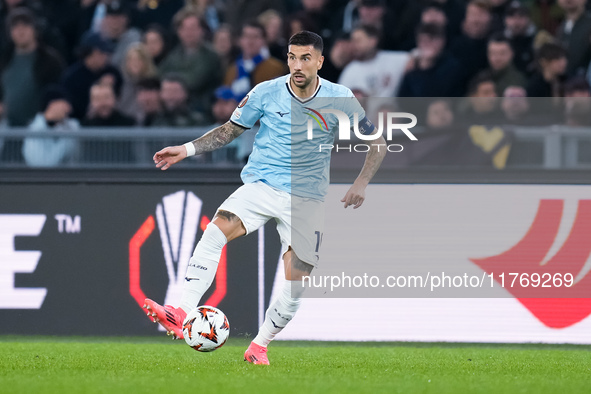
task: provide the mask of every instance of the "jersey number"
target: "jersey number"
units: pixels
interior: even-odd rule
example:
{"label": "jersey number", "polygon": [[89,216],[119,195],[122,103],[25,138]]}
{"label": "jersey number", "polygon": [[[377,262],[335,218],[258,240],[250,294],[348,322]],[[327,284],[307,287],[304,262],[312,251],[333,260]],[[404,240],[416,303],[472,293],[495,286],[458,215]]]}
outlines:
{"label": "jersey number", "polygon": [[322,233],[319,231],[315,231],[316,238],[316,242],[315,253],[318,253],[319,251],[319,249],[322,243],[323,233]]}

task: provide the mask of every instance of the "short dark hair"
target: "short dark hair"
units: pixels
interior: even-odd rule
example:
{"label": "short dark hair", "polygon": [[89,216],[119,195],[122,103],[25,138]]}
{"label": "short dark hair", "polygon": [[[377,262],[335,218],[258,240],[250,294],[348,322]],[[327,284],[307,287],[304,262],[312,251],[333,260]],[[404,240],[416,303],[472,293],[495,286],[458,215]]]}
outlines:
{"label": "short dark hair", "polygon": [[40,106],[40,111],[42,112],[46,110],[49,105],[52,101],[60,100],[64,100],[71,104],[72,102],[71,98],[66,90],[61,85],[57,84],[51,84],[43,89]]}
{"label": "short dark hair", "polygon": [[23,7],[19,7],[10,12],[7,17],[7,24],[9,29],[11,29],[18,24],[23,24],[31,26],[36,29],[36,18],[33,12],[27,8]]}
{"label": "short dark hair", "polygon": [[471,5],[491,13],[491,9],[492,7],[488,0],[472,0],[468,2],[467,6]]}
{"label": "short dark hair", "polygon": [[482,71],[472,78],[469,83],[467,92],[468,96],[475,94],[478,90],[478,89],[481,84],[489,82],[495,84],[494,79],[492,75],[489,71]]}
{"label": "short dark hair", "polygon": [[137,84],[137,89],[140,90],[160,90],[161,86],[161,84],[160,80],[156,77],[152,77],[150,78],[145,78],[140,80]]}
{"label": "short dark hair", "polygon": [[591,88],[587,80],[582,76],[576,76],[567,80],[564,85],[564,94],[571,94],[575,92],[585,91],[586,92],[590,92]]}
{"label": "short dark hair", "polygon": [[201,28],[205,28],[207,24],[201,14],[196,8],[188,6],[181,9],[173,16],[172,23],[174,30],[178,30],[185,20],[192,17],[197,19],[199,23]]}
{"label": "short dark hair", "polygon": [[546,43],[541,46],[536,53],[536,57],[537,61],[545,60],[550,61],[559,59],[567,56],[567,51],[561,45],[554,43]]}
{"label": "short dark hair", "polygon": [[241,35],[244,32],[244,28],[248,27],[257,29],[261,32],[263,40],[264,39],[266,39],[266,31],[263,25],[257,21],[255,20],[250,20],[242,25]]}
{"label": "short dark hair", "polygon": [[381,33],[380,29],[375,26],[371,25],[363,24],[354,28],[353,31],[359,30],[363,31],[366,35],[370,37],[379,39],[381,37]]}
{"label": "short dark hair", "polygon": [[166,81],[168,82],[172,82],[180,84],[187,93],[189,92],[189,88],[187,83],[185,79],[181,74],[173,72],[164,75],[161,79],[161,83]]}
{"label": "short dark hair", "polygon": [[425,35],[429,36],[433,38],[441,38],[445,39],[446,35],[445,28],[436,24],[432,23],[427,23],[425,24],[420,24],[417,28],[415,34],[417,38],[420,35]]}
{"label": "short dark hair", "polygon": [[510,40],[501,32],[497,32],[490,37],[488,41],[488,44],[493,43],[503,43],[507,44],[510,48],[512,48]]}
{"label": "short dark hair", "polygon": [[445,9],[442,4],[436,1],[432,0],[424,6],[421,12],[422,13],[429,9],[434,9],[440,12],[445,14]]}
{"label": "short dark hair", "polygon": [[292,35],[288,42],[288,46],[294,45],[297,46],[306,46],[311,45],[317,50],[321,53],[323,52],[323,39],[317,34],[310,31],[303,30],[299,32]]}

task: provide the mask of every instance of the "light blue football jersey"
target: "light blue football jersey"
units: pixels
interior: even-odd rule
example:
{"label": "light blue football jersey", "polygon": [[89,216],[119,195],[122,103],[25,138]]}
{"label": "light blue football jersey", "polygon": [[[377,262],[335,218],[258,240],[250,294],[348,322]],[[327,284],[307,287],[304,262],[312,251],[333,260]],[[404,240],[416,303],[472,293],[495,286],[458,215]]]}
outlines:
{"label": "light blue football jersey", "polygon": [[[320,144],[329,145],[334,143],[335,132],[339,130],[338,117],[330,114],[322,114],[322,110],[338,110],[345,113],[349,118],[350,125],[365,119],[365,112],[354,96],[350,89],[320,78],[316,92],[310,98],[303,100],[296,96],[289,84],[290,75],[261,83],[254,87],[241,102],[231,116],[230,121],[245,128],[252,128],[260,119],[260,126],[255,138],[253,149],[246,164],[241,173],[241,178],[245,184],[261,180],[276,188],[298,196],[323,200],[329,184],[329,169],[331,152],[329,148],[320,149]],[[311,125],[313,138],[309,139]]]}

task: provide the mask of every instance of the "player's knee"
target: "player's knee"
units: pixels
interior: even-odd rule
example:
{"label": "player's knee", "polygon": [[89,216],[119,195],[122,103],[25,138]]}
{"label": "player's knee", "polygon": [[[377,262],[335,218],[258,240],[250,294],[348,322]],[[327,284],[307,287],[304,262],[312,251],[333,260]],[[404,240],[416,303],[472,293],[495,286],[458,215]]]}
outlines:
{"label": "player's knee", "polygon": [[292,254],[292,269],[302,272],[306,274],[310,274],[313,268],[313,266],[312,265],[305,262],[299,258],[295,252],[295,251],[291,250]]}
{"label": "player's knee", "polygon": [[286,269],[286,279],[294,281],[300,281],[302,277],[310,274],[313,268],[313,266],[301,260],[297,255],[294,250],[290,247],[284,256],[284,262]]}
{"label": "player's knee", "polygon": [[214,217],[213,223],[223,232],[229,242],[230,241],[247,233],[246,232],[244,225],[240,219],[236,215],[232,213],[227,211],[219,210]]}

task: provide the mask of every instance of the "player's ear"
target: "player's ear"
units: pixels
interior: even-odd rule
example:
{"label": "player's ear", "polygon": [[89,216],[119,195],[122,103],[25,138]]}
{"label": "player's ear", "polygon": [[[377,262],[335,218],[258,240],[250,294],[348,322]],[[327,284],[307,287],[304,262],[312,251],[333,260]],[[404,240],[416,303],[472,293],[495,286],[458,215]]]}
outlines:
{"label": "player's ear", "polygon": [[320,70],[322,67],[324,60],[324,56],[320,56],[318,62],[317,70]]}

